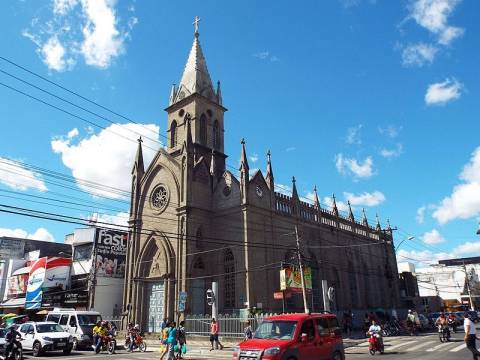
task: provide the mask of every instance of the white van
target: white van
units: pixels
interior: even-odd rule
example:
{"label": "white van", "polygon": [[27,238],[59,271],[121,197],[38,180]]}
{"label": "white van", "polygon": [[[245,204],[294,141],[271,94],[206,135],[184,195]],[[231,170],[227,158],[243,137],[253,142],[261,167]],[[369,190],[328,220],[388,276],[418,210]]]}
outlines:
{"label": "white van", "polygon": [[100,313],[95,311],[78,311],[74,309],[62,308],[55,308],[54,310],[49,312],[46,318],[46,321],[52,321],[58,324],[65,329],[65,331],[71,334],[73,338],[73,349],[89,347],[93,344],[93,328],[97,322],[102,320]]}

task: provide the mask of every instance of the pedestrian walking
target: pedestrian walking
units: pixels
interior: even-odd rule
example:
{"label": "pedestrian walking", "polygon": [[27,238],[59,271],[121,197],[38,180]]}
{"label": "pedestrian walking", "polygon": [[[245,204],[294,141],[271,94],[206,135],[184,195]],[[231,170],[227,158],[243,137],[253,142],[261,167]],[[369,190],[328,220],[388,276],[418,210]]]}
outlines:
{"label": "pedestrian walking", "polygon": [[343,317],[343,329],[347,336],[350,336],[352,331],[353,314],[352,313],[350,309],[348,312],[344,312]]}
{"label": "pedestrian walking", "polygon": [[474,360],[478,360],[480,356],[480,352],[477,350],[476,345],[476,340],[478,339],[474,322],[470,319],[470,314],[467,312],[465,312],[464,317],[464,325],[465,335],[464,339],[468,349],[472,352]]}
{"label": "pedestrian walking", "polygon": [[186,345],[187,341],[186,340],[186,331],[184,325],[184,321],[181,321],[178,328],[177,332],[178,348],[177,355],[177,359],[183,359],[182,354],[187,351],[186,350]]}
{"label": "pedestrian walking", "polygon": [[166,319],[164,319],[165,325],[162,330],[161,335],[161,342],[160,351],[161,353],[160,360],[163,360],[168,351],[168,346],[167,342],[170,329],[170,322]]}
{"label": "pedestrian walking", "polygon": [[219,346],[221,351],[225,347],[220,343],[219,338],[219,327],[217,322],[215,318],[212,318],[210,329],[210,339],[211,347],[210,351],[214,350],[214,342],[215,344],[215,348],[217,351]]}
{"label": "pedestrian walking", "polygon": [[251,321],[249,320],[247,320],[246,323],[246,327],[244,329],[244,339],[247,340],[252,339],[253,337],[253,333],[251,325]]}
{"label": "pedestrian walking", "polygon": [[171,322],[171,326],[169,328],[167,340],[168,351],[168,355],[167,360],[175,360],[175,347],[177,344],[177,333],[176,324],[175,322]]}

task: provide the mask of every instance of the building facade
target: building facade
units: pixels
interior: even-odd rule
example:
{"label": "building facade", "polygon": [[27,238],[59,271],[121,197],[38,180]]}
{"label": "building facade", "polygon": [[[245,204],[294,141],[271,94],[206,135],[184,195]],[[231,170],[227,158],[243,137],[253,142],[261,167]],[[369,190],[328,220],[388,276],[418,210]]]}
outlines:
{"label": "building facade", "polygon": [[267,311],[303,311],[303,299],[297,292],[286,292],[284,301],[275,299],[273,294],[280,289],[280,269],[298,266],[295,229],[298,229],[302,262],[311,269],[312,289],[308,294],[309,307],[316,312],[324,308],[320,280],[325,279],[337,292],[333,304],[335,310],[385,308],[397,308],[399,295],[397,270],[391,228],[381,229],[379,222],[371,227],[364,213],[362,219],[356,220],[351,210],[347,216],[340,215],[335,203],[332,210],[322,208],[316,194],[314,203],[301,202],[293,177],[291,194],[286,195],[276,191],[271,153],[267,153],[267,168],[265,174],[260,171],[250,174],[245,140],[240,143],[241,159],[239,169],[228,170],[224,148],[225,114],[220,84],[213,86],[196,30],[192,47],[179,85],[172,87],[167,113],[168,145],[160,149],[149,166],[145,169],[140,138],[132,175],[130,225],[124,298],[124,308],[131,309],[131,320],[155,331],[164,317],[176,318],[180,292],[187,292],[186,314],[205,314],[210,312],[205,295],[213,280],[219,282],[219,313],[226,313],[249,307],[261,308]]}

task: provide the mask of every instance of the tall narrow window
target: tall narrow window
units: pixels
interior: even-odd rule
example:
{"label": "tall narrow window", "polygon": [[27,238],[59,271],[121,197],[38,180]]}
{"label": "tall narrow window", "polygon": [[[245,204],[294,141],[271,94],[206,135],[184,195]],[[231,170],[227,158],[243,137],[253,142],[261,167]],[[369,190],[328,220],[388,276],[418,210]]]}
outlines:
{"label": "tall narrow window", "polygon": [[177,144],[177,122],[174,120],[171,125],[170,132],[170,144],[171,148],[174,148]]}
{"label": "tall narrow window", "polygon": [[196,248],[199,249],[202,247],[203,241],[203,237],[201,228],[199,228],[196,233],[195,242]]}
{"label": "tall narrow window", "polygon": [[219,135],[219,125],[218,120],[215,120],[213,126],[213,147],[214,149],[218,149],[220,147],[219,140],[220,142]]}
{"label": "tall narrow window", "polygon": [[235,268],[234,257],[233,252],[229,249],[227,249],[224,254],[224,258],[225,286],[224,290],[225,300],[225,308],[229,308],[231,309],[235,308]]}
{"label": "tall narrow window", "polygon": [[351,306],[357,306],[359,301],[358,297],[357,282],[356,275],[353,268],[352,263],[348,263],[348,272],[349,286],[351,302]]}
{"label": "tall narrow window", "polygon": [[207,122],[205,114],[202,114],[200,118],[200,143],[204,145],[208,144],[207,143]]}

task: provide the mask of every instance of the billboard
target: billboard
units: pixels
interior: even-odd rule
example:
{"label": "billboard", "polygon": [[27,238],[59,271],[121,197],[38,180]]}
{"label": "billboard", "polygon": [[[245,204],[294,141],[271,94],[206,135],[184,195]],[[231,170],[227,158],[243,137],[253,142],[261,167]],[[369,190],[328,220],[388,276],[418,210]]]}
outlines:
{"label": "billboard", "polygon": [[29,275],[28,273],[24,273],[26,274],[21,274],[9,277],[8,280],[7,287],[8,285],[8,298],[13,298],[26,293]]}
{"label": "billboard", "polygon": [[25,309],[37,309],[41,307],[42,297],[42,288],[45,278],[47,259],[48,258],[44,257],[39,259],[32,264],[29,276],[25,301]]}
{"label": "billboard", "polygon": [[70,258],[50,257],[47,258],[45,278],[42,287],[44,289],[53,288],[57,288],[66,289],[69,281],[70,275],[70,270],[72,262]]}
{"label": "billboard", "polygon": [[[299,270],[291,268],[287,268],[280,271],[280,289],[282,290],[301,291],[302,289],[301,274]],[[305,267],[303,271],[304,275],[305,286],[307,290],[312,290],[312,279],[311,268]]]}
{"label": "billboard", "polygon": [[95,236],[95,249],[96,257],[95,261],[96,271],[96,275],[100,277],[114,277],[123,278],[125,274],[126,258],[128,233],[123,231],[97,228]]}

